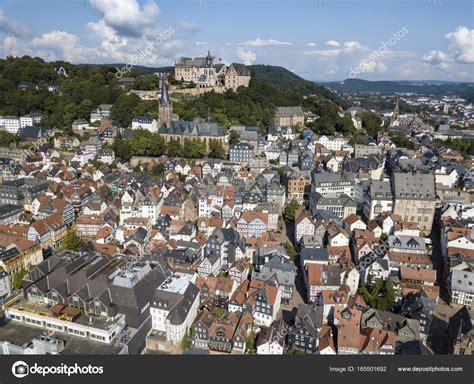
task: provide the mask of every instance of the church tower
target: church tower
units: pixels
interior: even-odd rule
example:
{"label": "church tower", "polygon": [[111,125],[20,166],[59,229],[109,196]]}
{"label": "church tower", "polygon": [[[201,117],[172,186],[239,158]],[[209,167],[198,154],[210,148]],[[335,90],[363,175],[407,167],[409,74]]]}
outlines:
{"label": "church tower", "polygon": [[163,73],[161,76],[161,97],[159,103],[159,127],[164,126],[168,129],[171,125],[171,123],[173,114],[172,103],[169,97],[167,87],[166,81],[166,77]]}
{"label": "church tower", "polygon": [[395,127],[400,125],[399,116],[399,98],[397,97],[396,105],[393,112],[390,124],[391,127]]}

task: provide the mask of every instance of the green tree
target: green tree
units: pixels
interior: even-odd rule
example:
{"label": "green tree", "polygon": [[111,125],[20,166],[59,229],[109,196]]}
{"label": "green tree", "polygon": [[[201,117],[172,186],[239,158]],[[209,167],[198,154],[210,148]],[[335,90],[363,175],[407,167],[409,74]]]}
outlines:
{"label": "green tree", "polygon": [[397,134],[392,134],[390,135],[393,142],[398,148],[403,148],[410,149],[412,150],[416,148],[416,146],[409,138],[399,133]]}
{"label": "green tree", "polygon": [[227,153],[226,150],[220,141],[216,140],[211,140],[209,143],[209,147],[210,151],[208,155],[211,158],[225,159],[227,157]]}
{"label": "green tree", "polygon": [[223,308],[218,306],[214,306],[212,313],[219,319],[223,319],[221,318],[225,315],[227,311]]}
{"label": "green tree", "polygon": [[130,127],[132,120],[135,116],[134,109],[139,105],[141,100],[138,95],[134,94],[122,94],[113,105],[111,112],[111,118],[118,121],[123,127]]}
{"label": "green tree", "polygon": [[153,133],[144,129],[141,128],[134,130],[127,144],[131,147],[131,155],[136,156],[160,156],[164,154],[166,150],[166,146],[164,140],[161,135],[157,133]]}
{"label": "green tree", "polygon": [[189,350],[192,346],[192,341],[191,337],[188,332],[188,330],[187,329],[182,339],[180,344],[182,352],[185,352]]}
{"label": "green tree", "polygon": [[359,117],[361,118],[362,122],[362,128],[366,131],[368,135],[374,137],[378,134],[376,133],[381,130],[382,125],[382,121],[379,116],[375,113],[370,111],[363,111],[359,113]]}
{"label": "green tree", "polygon": [[294,247],[292,243],[288,240],[285,243],[285,248],[291,260],[295,260],[297,255],[297,252]]}
{"label": "green tree", "polygon": [[22,286],[23,279],[24,279],[28,272],[28,270],[27,268],[23,268],[17,272],[14,273],[12,279],[12,288],[15,290],[20,289]]}
{"label": "green tree", "polygon": [[240,134],[234,130],[230,130],[229,133],[229,145],[233,145],[239,143],[240,141]]}
{"label": "green tree", "polygon": [[256,352],[255,344],[256,338],[255,334],[252,330],[247,337],[246,340],[246,346],[247,354],[254,355]]}
{"label": "green tree", "polygon": [[150,174],[155,177],[159,177],[160,178],[164,176],[165,169],[165,165],[162,163],[160,163],[156,165],[149,170]]}
{"label": "green tree", "polygon": [[342,118],[338,116],[336,120],[336,131],[341,133],[345,135],[347,135],[351,134],[355,132],[355,128],[351,117],[348,113],[342,117]]}
{"label": "green tree", "polygon": [[9,147],[11,144],[12,143],[20,139],[19,138],[18,136],[3,130],[0,130],[0,147]]}
{"label": "green tree", "polygon": [[335,123],[333,119],[331,117],[327,116],[322,116],[314,122],[309,125],[315,133],[319,134],[332,135],[336,132]]}
{"label": "green tree", "polygon": [[393,307],[395,302],[396,293],[393,287],[392,281],[389,279],[385,280],[381,279],[374,279],[369,287],[364,283],[360,284],[358,292],[364,299],[367,304],[371,307],[377,309],[390,311]]}
{"label": "green tree", "polygon": [[284,210],[283,214],[283,218],[287,221],[294,221],[295,219],[296,212],[299,208],[300,206],[296,200],[294,199],[293,198]]}
{"label": "green tree", "polygon": [[190,140],[185,140],[185,142],[183,148],[183,153],[184,157],[189,158],[201,158],[205,157],[206,153],[206,146],[205,142],[198,140],[194,140],[188,139]]}
{"label": "green tree", "polygon": [[180,140],[171,140],[166,144],[167,155],[171,157],[182,157],[183,151],[183,147],[179,141]]}
{"label": "green tree", "polygon": [[65,236],[61,244],[61,248],[65,250],[76,250],[80,249],[83,243],[81,239],[77,234],[76,232],[71,232]]}
{"label": "green tree", "polygon": [[129,161],[132,155],[132,150],[128,142],[120,137],[116,137],[112,146],[112,147],[115,153],[116,157],[124,161]]}

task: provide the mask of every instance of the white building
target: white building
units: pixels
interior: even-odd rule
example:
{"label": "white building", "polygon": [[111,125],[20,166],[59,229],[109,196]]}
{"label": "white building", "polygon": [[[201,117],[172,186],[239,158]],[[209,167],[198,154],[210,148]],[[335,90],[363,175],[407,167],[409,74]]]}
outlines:
{"label": "white building", "polygon": [[315,142],[321,145],[322,145],[327,149],[331,151],[337,151],[341,150],[345,147],[346,147],[349,142],[349,139],[339,135],[334,136],[326,135],[320,135]]}
{"label": "white building", "polygon": [[21,119],[15,116],[0,116],[0,127],[2,127],[8,132],[13,134],[17,134],[21,126],[20,120]]}
{"label": "white building", "polygon": [[369,220],[373,219],[382,213],[392,213],[393,205],[393,196],[391,188],[390,181],[386,180],[372,180],[371,184],[368,190],[364,195],[363,204],[363,208],[364,214]]}
{"label": "white building", "polygon": [[147,130],[151,132],[156,132],[158,131],[157,120],[150,117],[144,116],[136,116],[132,121],[132,129],[137,129],[141,128]]}
{"label": "white building", "polygon": [[20,124],[21,128],[23,128],[27,126],[34,126],[40,123],[43,116],[37,113],[31,113],[24,116],[20,117]]}
{"label": "white building", "polygon": [[467,270],[453,270],[448,278],[447,285],[448,291],[450,295],[451,302],[455,304],[465,305],[471,307],[473,303],[474,299],[474,272]]}
{"label": "white building", "polygon": [[195,274],[181,273],[175,272],[164,281],[160,287],[156,290],[153,301],[150,307],[150,312],[152,320],[152,330],[160,332],[166,339],[166,341],[174,345],[179,344],[192,324],[197,315],[197,312],[200,301],[200,294],[199,290],[194,284],[196,278]]}

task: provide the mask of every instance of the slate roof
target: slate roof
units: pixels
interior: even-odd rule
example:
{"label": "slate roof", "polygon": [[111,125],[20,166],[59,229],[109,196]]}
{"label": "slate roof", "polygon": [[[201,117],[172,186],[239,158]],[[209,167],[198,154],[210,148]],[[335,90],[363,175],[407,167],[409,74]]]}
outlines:
{"label": "slate roof", "polygon": [[200,121],[172,121],[170,128],[163,125],[159,129],[159,133],[163,134],[184,135],[197,137],[202,136],[214,136],[219,137],[227,135],[225,131],[218,123],[211,123]]}

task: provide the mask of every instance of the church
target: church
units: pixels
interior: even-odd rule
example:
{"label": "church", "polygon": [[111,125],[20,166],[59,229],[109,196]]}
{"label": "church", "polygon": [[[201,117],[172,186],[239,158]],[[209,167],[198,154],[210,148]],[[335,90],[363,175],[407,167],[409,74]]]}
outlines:
{"label": "church", "polygon": [[172,140],[177,140],[183,145],[186,140],[198,140],[206,142],[206,149],[209,150],[209,144],[212,140],[219,141],[227,150],[228,146],[228,133],[219,124],[208,121],[197,118],[191,121],[174,120],[172,102],[169,96],[165,76],[161,76],[161,97],[159,103],[159,126],[158,133],[164,138],[166,143]]}

